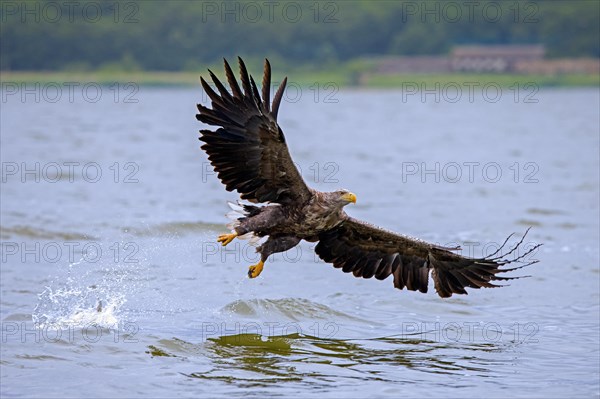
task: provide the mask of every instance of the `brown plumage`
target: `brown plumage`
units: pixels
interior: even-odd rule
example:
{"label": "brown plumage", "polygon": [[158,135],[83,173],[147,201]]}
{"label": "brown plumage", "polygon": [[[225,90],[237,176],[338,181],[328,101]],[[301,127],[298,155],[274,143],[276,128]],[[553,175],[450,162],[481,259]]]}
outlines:
{"label": "brown plumage", "polygon": [[[225,71],[231,93],[209,69],[209,73],[218,93],[201,77],[201,84],[210,98],[212,109],[199,104],[197,119],[204,123],[220,127],[215,131],[201,129],[202,148],[206,153],[218,176],[228,191],[236,190],[243,199],[255,203],[268,203],[264,206],[244,205],[232,226],[233,233],[219,236],[219,241],[226,245],[236,237],[249,235],[269,238],[257,249],[261,254],[261,262],[250,267],[249,276],[256,277],[262,270],[265,261],[271,254],[284,251],[297,245],[302,239],[318,243],[314,249],[321,259],[357,277],[383,279],[392,276],[395,288],[427,292],[429,275],[431,270],[437,293],[442,297],[450,297],[453,293],[467,294],[465,288],[498,287],[491,282],[514,279],[519,277],[502,277],[498,274],[518,269],[538,261],[522,262],[540,246],[535,245],[519,256],[513,255],[513,259],[505,259],[508,255],[516,254],[526,235],[510,250],[502,254],[508,238],[496,253],[484,258],[468,258],[451,252],[461,248],[447,248],[386,230],[352,218],[344,212],[343,207],[356,200],[355,195],[345,190],[330,192],[319,192],[308,187],[291,159],[282,130],[276,121],[287,79],[281,83],[270,105],[271,66],[265,59],[261,93],[239,57],[241,89],[229,64],[224,61]],[[517,267],[501,268],[514,262]]]}

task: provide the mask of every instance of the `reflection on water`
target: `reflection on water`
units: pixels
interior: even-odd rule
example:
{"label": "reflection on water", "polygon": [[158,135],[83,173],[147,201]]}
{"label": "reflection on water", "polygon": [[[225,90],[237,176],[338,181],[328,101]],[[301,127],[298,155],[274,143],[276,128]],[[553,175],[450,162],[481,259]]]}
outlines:
{"label": "reflection on water", "polygon": [[[444,345],[430,341],[410,339],[384,338],[369,340],[336,340],[293,334],[282,336],[266,337],[254,334],[240,334],[209,339],[205,344],[195,345],[175,339],[160,341],[161,347],[151,347],[153,356],[207,356],[217,360],[214,368],[207,371],[189,373],[189,377],[261,386],[272,386],[284,381],[295,381],[312,380],[312,384],[328,383],[339,378],[352,378],[360,380],[388,382],[398,381],[397,376],[389,375],[386,370],[394,370],[403,375],[405,368],[433,374],[466,374],[479,377],[493,377],[493,361],[486,361],[485,352],[502,352],[502,347],[494,344]],[[448,358],[448,352],[462,352],[462,356]],[[317,364],[307,373],[307,365]]]}
{"label": "reflection on water", "polygon": [[[508,96],[495,103],[404,101],[397,91],[340,91],[337,104],[314,103],[310,97],[282,105],[279,117],[294,159],[310,185],[325,192],[344,187],[358,194],[358,204],[346,209],[352,216],[441,244],[460,243],[470,256],[480,256],[511,233],[533,226],[527,244],[545,243],[535,255],[541,262],[526,269],[527,278],[511,281],[510,287],[469,291],[469,295],[442,300],[435,295],[394,290],[390,281],[356,279],[315,258],[312,244],[305,244],[268,262],[259,279],[246,279],[247,266],[256,262],[254,247],[243,245],[222,248],[214,239],[225,230],[227,202],[237,198],[223,189],[199,147],[194,105],[200,97],[198,90],[142,88],[138,104],[93,103],[2,103],[2,164],[17,168],[15,173],[3,173],[0,234],[1,242],[2,397],[114,396],[144,396],[443,397],[506,397],[506,392],[523,397],[587,397],[599,395],[600,256],[599,251],[599,97],[597,89],[542,90],[537,104],[514,103]],[[41,172],[65,163],[76,166],[57,176]],[[101,173],[91,180],[86,164]]]}

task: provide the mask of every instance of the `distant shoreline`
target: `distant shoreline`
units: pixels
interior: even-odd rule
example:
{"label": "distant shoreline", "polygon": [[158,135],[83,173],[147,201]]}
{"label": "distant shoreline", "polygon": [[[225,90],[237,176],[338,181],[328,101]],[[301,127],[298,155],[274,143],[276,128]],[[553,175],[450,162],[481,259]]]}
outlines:
{"label": "distant shoreline", "polygon": [[[484,73],[480,74],[472,73],[399,74],[355,73],[337,70],[309,71],[291,71],[287,72],[288,84],[317,89],[324,91],[347,87],[366,88],[385,88],[394,89],[401,88],[413,90],[414,88],[435,89],[436,85],[450,89],[454,86],[481,88],[485,85],[507,87],[530,84],[540,87],[600,87],[600,77],[596,74],[562,74],[550,75],[503,73]],[[6,89],[23,84],[29,85],[36,84],[80,84],[93,83],[101,85],[122,84],[132,83],[138,86],[161,87],[199,87],[199,77],[208,75],[205,68],[194,72],[126,71],[91,71],[79,72],[57,71],[0,71],[1,88]],[[273,82],[277,82],[276,74]]]}

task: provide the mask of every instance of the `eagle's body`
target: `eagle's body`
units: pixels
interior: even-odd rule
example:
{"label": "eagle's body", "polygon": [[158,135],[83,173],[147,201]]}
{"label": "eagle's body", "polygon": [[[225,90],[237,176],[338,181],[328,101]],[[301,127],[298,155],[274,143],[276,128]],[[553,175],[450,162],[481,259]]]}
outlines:
{"label": "eagle's body", "polygon": [[417,239],[392,232],[352,218],[344,212],[343,207],[356,201],[356,196],[346,190],[320,192],[308,187],[293,163],[286,144],[284,135],[276,120],[286,82],[285,78],[270,104],[270,89],[271,71],[269,63],[265,62],[261,96],[253,79],[248,73],[243,61],[239,58],[241,89],[229,65],[225,60],[225,69],[231,93],[210,70],[209,72],[219,95],[201,78],[202,85],[211,99],[212,109],[199,105],[197,118],[206,124],[220,126],[216,131],[202,130],[200,139],[218,176],[229,191],[237,190],[243,199],[256,203],[268,203],[264,206],[243,205],[239,216],[232,225],[232,233],[221,235],[218,240],[225,246],[236,237],[251,235],[268,238],[257,250],[261,255],[260,263],[250,267],[249,277],[256,277],[262,270],[264,263],[271,254],[288,250],[303,240],[318,243],[315,249],[320,258],[347,272],[352,272],[356,277],[384,279],[392,275],[395,287],[427,292],[429,272],[432,271],[435,287],[440,296],[447,297],[454,293],[467,294],[465,288],[496,287],[491,281],[513,279],[496,275],[525,266],[508,269],[499,269],[504,265],[517,262],[533,252],[538,246],[533,247],[511,260],[502,259],[518,249],[523,239],[505,254],[501,255],[502,245],[495,253],[483,258],[469,258],[450,252],[461,248],[446,248]]}
{"label": "eagle's body", "polygon": [[[292,235],[310,242],[316,242],[320,232],[334,228],[342,222],[347,216],[343,210],[343,206],[353,201],[349,198],[348,200],[334,200],[345,192],[341,190],[333,193],[325,193],[312,190],[311,195],[306,203],[300,204],[269,205],[264,207],[257,208],[261,210],[254,216],[242,221],[239,227],[236,227],[236,232],[241,235],[254,230],[259,236],[271,235]],[[259,225],[263,228],[254,228],[255,224]]]}

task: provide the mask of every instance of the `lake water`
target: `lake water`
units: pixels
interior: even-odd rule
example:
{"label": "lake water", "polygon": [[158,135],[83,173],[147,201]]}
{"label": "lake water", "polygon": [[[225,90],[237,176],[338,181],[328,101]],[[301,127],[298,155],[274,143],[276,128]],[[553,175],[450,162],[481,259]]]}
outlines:
{"label": "lake water", "polygon": [[238,239],[223,250],[214,240],[225,231],[227,202],[238,198],[221,186],[199,147],[195,105],[204,96],[199,89],[103,87],[100,97],[79,88],[55,101],[56,87],[42,87],[30,94],[2,92],[1,135],[2,177],[1,204],[1,393],[3,397],[271,397],[596,397],[600,396],[599,150],[599,89],[546,89],[517,93],[506,88],[499,97],[475,95],[409,95],[400,91],[305,89],[289,94],[278,116],[294,158],[309,184],[324,191],[344,187],[356,193],[359,202],[346,208],[350,215],[440,244],[461,243],[464,255],[487,255],[513,231],[519,237],[532,225],[525,245],[544,244],[532,257],[540,262],[514,274],[532,276],[510,282],[510,287],[469,291],[469,295],[440,299],[431,287],[427,294],[395,290],[391,281],[357,279],[316,259],[310,243],[271,258],[260,277],[249,281],[246,268],[258,260],[253,248]]}

